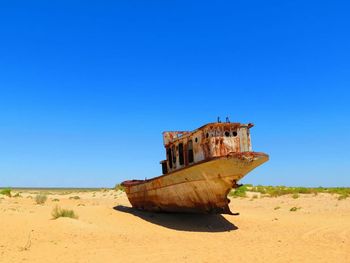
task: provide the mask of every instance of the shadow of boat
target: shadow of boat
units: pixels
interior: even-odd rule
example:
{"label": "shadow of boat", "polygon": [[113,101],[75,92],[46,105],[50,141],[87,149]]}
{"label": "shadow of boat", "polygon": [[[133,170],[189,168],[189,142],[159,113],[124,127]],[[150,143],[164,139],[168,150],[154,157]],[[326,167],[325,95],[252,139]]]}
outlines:
{"label": "shadow of boat", "polygon": [[181,231],[200,232],[223,232],[230,231],[239,229],[235,225],[230,222],[221,215],[219,214],[197,214],[175,213],[156,213],[138,210],[131,207],[121,205],[112,208],[118,211],[131,214],[151,223],[162,226],[167,228]]}

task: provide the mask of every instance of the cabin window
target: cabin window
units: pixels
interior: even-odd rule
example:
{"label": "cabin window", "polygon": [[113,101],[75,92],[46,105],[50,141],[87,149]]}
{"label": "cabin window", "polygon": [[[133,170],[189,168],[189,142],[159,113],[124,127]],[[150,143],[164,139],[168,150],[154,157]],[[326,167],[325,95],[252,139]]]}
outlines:
{"label": "cabin window", "polygon": [[229,131],[225,131],[225,136],[227,137],[231,136],[230,135]]}
{"label": "cabin window", "polygon": [[163,163],[162,161],[162,172],[163,174],[167,174],[168,173],[167,164],[165,160]]}
{"label": "cabin window", "polygon": [[175,146],[172,146],[172,160],[175,165],[176,162],[176,157]]}
{"label": "cabin window", "polygon": [[237,132],[235,131],[232,132],[233,137],[236,137],[237,136]]}
{"label": "cabin window", "polygon": [[207,139],[209,137],[209,133],[207,131],[206,136]]}
{"label": "cabin window", "polygon": [[168,148],[167,151],[168,158],[169,168],[171,169],[173,167],[172,164],[172,152],[170,148]]}
{"label": "cabin window", "polygon": [[189,142],[188,140],[188,161],[189,163],[193,163],[194,159],[193,147],[193,143],[191,139]]}
{"label": "cabin window", "polygon": [[183,143],[180,143],[178,146],[179,163],[181,165],[185,164],[184,163],[183,148]]}
{"label": "cabin window", "polygon": [[198,138],[196,136],[195,140],[196,144],[198,142]]}

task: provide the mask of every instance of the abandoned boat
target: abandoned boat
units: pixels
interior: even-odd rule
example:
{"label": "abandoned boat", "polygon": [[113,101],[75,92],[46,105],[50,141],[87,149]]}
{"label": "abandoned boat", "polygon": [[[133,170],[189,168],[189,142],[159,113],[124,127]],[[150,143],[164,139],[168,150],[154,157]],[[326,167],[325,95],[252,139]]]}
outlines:
{"label": "abandoned boat", "polygon": [[232,123],[228,122],[223,123],[219,122],[207,124],[193,131],[173,131],[163,132],[163,140],[166,151],[166,160],[161,161],[163,175],[147,180],[131,180],[122,182],[129,200],[134,208],[150,211],[181,212],[232,214],[227,203],[231,201],[226,197],[233,187],[237,189],[239,180],[249,172],[269,159],[268,154],[252,151],[250,132],[251,124]]}

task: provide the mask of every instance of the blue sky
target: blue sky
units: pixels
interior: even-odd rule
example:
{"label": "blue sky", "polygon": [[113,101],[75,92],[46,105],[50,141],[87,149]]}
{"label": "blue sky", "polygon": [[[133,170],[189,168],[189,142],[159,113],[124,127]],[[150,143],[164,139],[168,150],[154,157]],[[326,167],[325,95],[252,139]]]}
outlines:
{"label": "blue sky", "polygon": [[349,138],[350,128],[350,33],[349,4],[345,1],[103,1],[1,1],[0,9],[0,186],[14,186],[109,187],[125,179],[152,177],[162,174],[159,161],[165,158],[161,132],[167,130],[192,130],[208,122],[215,121],[217,116],[230,116],[231,121],[256,123],[251,131],[254,150],[269,153],[270,161],[246,176],[244,183],[271,185],[330,186],[350,186]]}

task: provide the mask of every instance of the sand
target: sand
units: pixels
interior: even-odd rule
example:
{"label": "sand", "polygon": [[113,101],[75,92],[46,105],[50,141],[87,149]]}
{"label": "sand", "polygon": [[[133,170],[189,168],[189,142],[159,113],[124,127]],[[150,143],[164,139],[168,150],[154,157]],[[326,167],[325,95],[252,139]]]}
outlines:
{"label": "sand", "polygon": [[[156,214],[132,210],[124,192],[109,191],[65,193],[52,192],[44,205],[36,205],[34,199],[35,193],[22,192],[19,198],[0,197],[0,217],[0,262],[46,262],[173,262],[350,262],[350,199],[340,200],[330,194],[302,195],[295,200],[290,196],[274,198],[232,198],[231,209],[240,212],[240,216],[216,215]],[[79,219],[63,218],[53,220],[50,213],[56,205],[68,209],[73,209],[78,215]],[[69,199],[73,196],[80,196],[79,200]],[[293,212],[289,210],[293,207],[301,208]],[[60,200],[54,202],[55,198]]]}

